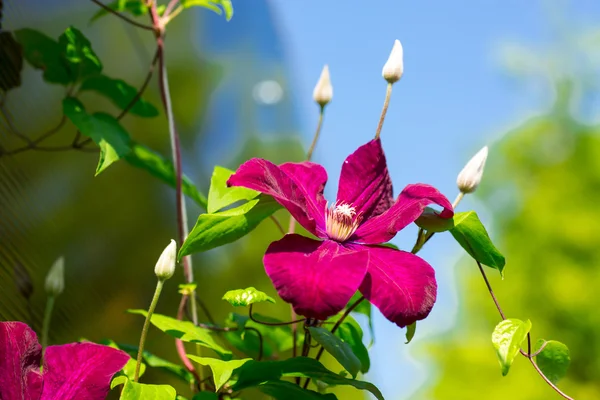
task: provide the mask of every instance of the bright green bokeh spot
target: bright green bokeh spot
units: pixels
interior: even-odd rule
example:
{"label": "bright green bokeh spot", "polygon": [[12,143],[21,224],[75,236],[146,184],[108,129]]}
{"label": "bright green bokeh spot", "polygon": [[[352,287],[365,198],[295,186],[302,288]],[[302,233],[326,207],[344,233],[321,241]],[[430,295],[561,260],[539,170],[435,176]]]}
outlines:
{"label": "bright green bokeh spot", "polygon": [[535,358],[536,363],[549,380],[555,384],[566,375],[570,362],[570,353],[568,347],[564,344],[555,340],[546,341],[541,339],[536,343],[535,350],[536,351],[541,348],[544,343],[547,343],[543,349]]}
{"label": "bright green bokeh spot", "polygon": [[214,213],[221,210],[226,207],[231,205],[236,202],[252,200],[258,196],[259,192],[242,187],[227,187],[226,183],[229,177],[235,172],[219,166],[215,166],[211,179],[211,183],[208,195],[208,200],[207,213]]}
{"label": "bright green bokeh spot", "polygon": [[349,344],[345,342],[325,328],[319,327],[309,327],[312,338],[324,347],[326,351],[330,353],[353,377],[356,377],[362,368],[361,362],[353,352]]}
{"label": "bright green bokeh spot", "polygon": [[228,302],[233,306],[248,306],[255,303],[265,302],[269,302],[275,304],[275,300],[263,292],[259,291],[253,287],[243,289],[231,290],[225,293],[222,299]]}
{"label": "bright green bokeh spot", "polygon": [[526,322],[516,319],[506,319],[498,324],[495,328],[492,334],[492,342],[497,354],[501,367],[502,375],[506,376],[515,357],[519,352],[521,344],[525,339],[531,328],[531,323],[528,319]]}
{"label": "bright green bokeh spot", "polygon": [[233,371],[240,367],[252,359],[248,358],[239,360],[231,360],[227,361],[219,360],[214,358],[200,357],[194,355],[188,354],[188,357],[200,365],[209,366],[213,374],[214,385],[217,391],[231,378]]}
{"label": "bright green bokeh spot", "polygon": [[483,264],[498,270],[503,276],[503,269],[505,265],[505,258],[493,244],[485,228],[474,211],[455,213],[453,220],[455,226],[449,230],[455,239],[471,257]]}

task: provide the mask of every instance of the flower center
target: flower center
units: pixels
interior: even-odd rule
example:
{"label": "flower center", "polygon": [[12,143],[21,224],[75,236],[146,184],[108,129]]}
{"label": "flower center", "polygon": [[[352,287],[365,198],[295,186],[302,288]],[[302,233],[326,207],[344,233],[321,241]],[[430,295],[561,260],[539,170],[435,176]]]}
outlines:
{"label": "flower center", "polygon": [[326,233],[330,239],[340,242],[346,241],[356,230],[361,221],[361,215],[357,215],[354,207],[346,203],[335,203],[333,206],[326,210]]}

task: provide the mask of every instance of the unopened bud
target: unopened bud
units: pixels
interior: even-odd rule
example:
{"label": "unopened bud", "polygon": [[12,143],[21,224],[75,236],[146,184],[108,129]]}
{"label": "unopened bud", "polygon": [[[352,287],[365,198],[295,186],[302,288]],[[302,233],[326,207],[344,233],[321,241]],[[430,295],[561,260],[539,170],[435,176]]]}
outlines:
{"label": "unopened bud", "polygon": [[61,255],[54,263],[51,267],[46,277],[45,284],[45,290],[48,295],[55,297],[59,295],[63,292],[64,288],[64,259]]}
{"label": "unopened bud", "polygon": [[399,40],[395,40],[392,50],[388,59],[383,68],[382,73],[383,76],[386,81],[393,84],[398,81],[402,77],[403,73],[403,48]]}
{"label": "unopened bud", "polygon": [[171,240],[170,244],[165,248],[158,260],[155,267],[155,273],[159,280],[163,281],[168,279],[172,277],[175,271],[176,264],[177,250],[177,246],[175,241]]}
{"label": "unopened bud", "polygon": [[465,194],[474,192],[477,188],[481,181],[488,153],[488,147],[485,146],[471,158],[457,177],[457,185],[461,193],[465,193]]}
{"label": "unopened bud", "polygon": [[331,83],[328,65],[325,65],[322,71],[319,79],[313,91],[313,98],[316,103],[323,107],[327,104],[332,100],[333,92],[332,84]]}

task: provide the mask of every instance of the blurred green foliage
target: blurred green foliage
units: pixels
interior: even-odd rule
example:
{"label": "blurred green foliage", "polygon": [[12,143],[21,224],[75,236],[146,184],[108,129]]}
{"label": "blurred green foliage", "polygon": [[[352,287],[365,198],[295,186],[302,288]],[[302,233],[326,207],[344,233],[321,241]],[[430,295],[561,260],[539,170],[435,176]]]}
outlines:
{"label": "blurred green foliage", "polygon": [[[506,257],[505,280],[494,274],[488,276],[506,316],[532,320],[532,344],[540,338],[559,340],[570,348],[571,364],[565,378],[559,381],[558,386],[575,399],[600,399],[600,330],[600,315],[597,311],[598,297],[597,289],[600,285],[600,210],[597,205],[600,198],[600,127],[587,125],[577,121],[571,114],[576,98],[571,81],[562,80],[557,83],[557,99],[554,107],[546,114],[530,119],[505,135],[500,142],[493,146],[482,186],[477,193],[490,208],[496,224],[492,238]],[[525,357],[517,356],[509,374],[503,378],[490,339],[494,327],[500,319],[475,263],[466,259],[458,264],[459,295],[461,306],[457,326],[429,349],[438,364],[436,382],[417,397],[431,399],[513,399],[542,400],[560,398],[536,373]]]}

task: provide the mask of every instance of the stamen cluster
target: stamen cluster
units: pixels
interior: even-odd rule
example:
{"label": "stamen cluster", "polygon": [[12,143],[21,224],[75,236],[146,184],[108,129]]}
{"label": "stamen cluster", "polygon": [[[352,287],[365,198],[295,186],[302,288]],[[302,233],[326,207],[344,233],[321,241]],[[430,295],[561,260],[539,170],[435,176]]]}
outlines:
{"label": "stamen cluster", "polygon": [[326,210],[326,232],[329,238],[339,242],[343,242],[350,238],[357,229],[362,219],[361,215],[357,215],[355,208],[349,204],[341,202],[335,204]]}

